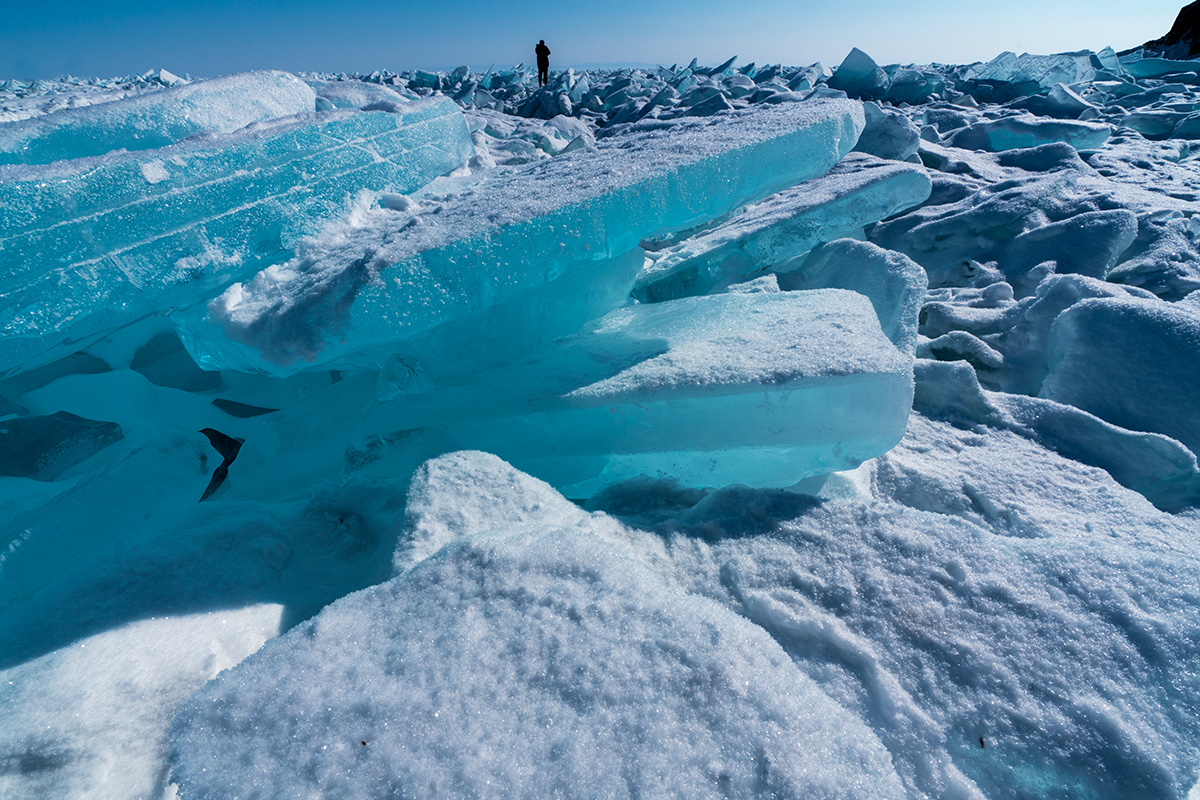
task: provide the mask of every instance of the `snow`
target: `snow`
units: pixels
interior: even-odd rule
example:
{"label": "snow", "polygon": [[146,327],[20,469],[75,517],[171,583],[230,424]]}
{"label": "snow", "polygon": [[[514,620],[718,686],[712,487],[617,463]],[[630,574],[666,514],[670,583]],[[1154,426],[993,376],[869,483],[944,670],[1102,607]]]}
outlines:
{"label": "snow", "polygon": [[172,716],[185,700],[218,672],[240,661],[277,633],[280,607],[260,604],[229,611],[139,620],[103,633],[81,639],[52,652],[0,671],[0,749],[6,754],[0,777],[0,793],[12,797],[67,797],[92,799],[172,796],[165,765],[168,749],[167,732]]}
{"label": "snow", "polygon": [[296,75],[274,72],[197,81],[161,70],[127,78],[0,83],[0,282],[0,792],[5,798],[494,797],[1188,798],[1199,792],[1200,427],[1200,183],[1195,65],[1103,50],[1044,55],[1007,53],[977,65],[884,65],[856,49],[837,67],[721,64],[557,73],[540,89],[532,68]]}
{"label": "snow", "polygon": [[[1173,413],[1174,409],[1187,408],[1199,389],[1195,365],[1200,362],[1200,315],[1144,298],[1093,298],[1076,303],[1056,318],[1048,340],[1049,373],[1042,385],[1041,395],[1080,408],[1120,426],[1167,434],[1195,452],[1200,451],[1200,425],[1194,415]],[[1116,384],[1125,387],[1118,395],[1094,392],[1095,385]]]}

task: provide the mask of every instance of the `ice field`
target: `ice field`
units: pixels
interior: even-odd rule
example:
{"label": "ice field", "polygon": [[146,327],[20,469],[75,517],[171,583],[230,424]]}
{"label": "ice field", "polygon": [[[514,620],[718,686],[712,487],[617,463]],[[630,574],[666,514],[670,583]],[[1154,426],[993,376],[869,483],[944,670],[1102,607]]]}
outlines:
{"label": "ice field", "polygon": [[857,49],[838,65],[723,64],[555,73],[541,89],[532,68],[296,75],[269,71],[194,80],[161,70],[130,78],[0,83],[0,797],[225,800],[259,798],[891,798],[969,800],[1200,798],[1200,64],[1108,49],[956,65],[880,65]]}

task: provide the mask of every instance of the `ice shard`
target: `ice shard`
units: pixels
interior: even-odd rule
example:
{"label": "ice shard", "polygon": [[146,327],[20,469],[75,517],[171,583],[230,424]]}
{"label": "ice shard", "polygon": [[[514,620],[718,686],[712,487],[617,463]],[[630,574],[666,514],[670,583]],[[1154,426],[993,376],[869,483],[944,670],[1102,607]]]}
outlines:
{"label": "ice shard", "polygon": [[909,160],[917,153],[920,134],[918,127],[903,113],[890,109],[886,109],[874,102],[865,102],[864,107],[866,126],[856,146],[856,151],[868,153],[879,157],[904,161]]}
{"label": "ice shard", "polygon": [[1049,55],[1022,54],[1018,56],[1011,52],[1002,53],[990,62],[975,65],[966,70],[964,76],[967,80],[994,81],[1016,84],[1031,83],[1045,90],[1059,83],[1071,84],[1093,80],[1096,75],[1090,51],[1079,51]]}
{"label": "ice shard", "polygon": [[926,298],[928,281],[925,271],[905,255],[854,239],[839,239],[820,246],[799,262],[793,269],[778,276],[778,285],[783,289],[802,290],[825,288],[847,289],[866,296],[874,307],[884,333],[903,353],[912,353],[917,345],[919,313]]}
{"label": "ice shard", "polygon": [[819,244],[861,232],[862,227],[923,203],[930,195],[931,183],[922,166],[887,161],[864,154],[851,154],[828,174],[786,190],[749,209],[725,223],[652,255],[634,287],[634,297],[651,302],[703,293],[722,282],[729,283],[802,255]]}
{"label": "ice shard", "polygon": [[116,150],[143,150],[160,148],[196,134],[233,132],[250,124],[315,111],[316,93],[305,83],[291,74],[275,71],[244,73],[181,85],[92,106],[64,109],[51,114],[0,126],[0,164],[36,164],[101,155]]}
{"label": "ice shard", "polygon": [[832,88],[844,91],[854,96],[870,99],[882,97],[887,91],[889,84],[889,77],[869,55],[855,46],[828,80],[828,85]]}
{"label": "ice shard", "polygon": [[377,366],[397,352],[435,365],[457,357],[443,349],[445,328],[489,332],[476,345],[509,345],[509,354],[571,331],[622,303],[637,273],[639,241],[706,221],[827,171],[853,147],[864,125],[861,105],[842,99],[761,107],[707,118],[647,123],[586,148],[515,171],[492,175],[429,213],[382,217],[375,225],[348,231],[339,247],[323,247],[232,287],[208,306],[209,318],[181,322],[181,336],[201,365],[282,374],[363,362]]}
{"label": "ice shard", "polygon": [[297,241],[343,211],[361,189],[408,192],[464,163],[473,150],[462,112],[447,98],[405,105],[400,113],[381,111],[340,111],[291,117],[225,136],[195,139],[164,148],[33,167],[0,167],[0,279],[0,371],[13,368],[63,342],[76,342],[183,303],[196,302],[235,279],[290,256]]}
{"label": "ice shard", "polygon": [[54,481],[59,474],[121,438],[123,432],[115,423],[85,419],[63,411],[50,415],[33,416],[23,415],[7,419],[0,413],[0,476],[21,476],[43,481]]}

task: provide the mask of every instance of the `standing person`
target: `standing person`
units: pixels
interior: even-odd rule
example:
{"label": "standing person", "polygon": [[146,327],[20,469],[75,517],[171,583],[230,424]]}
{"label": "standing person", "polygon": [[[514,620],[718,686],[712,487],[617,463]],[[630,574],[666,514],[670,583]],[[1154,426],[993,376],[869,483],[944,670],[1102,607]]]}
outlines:
{"label": "standing person", "polygon": [[539,87],[548,84],[549,55],[552,53],[543,40],[539,41],[535,48],[538,70]]}

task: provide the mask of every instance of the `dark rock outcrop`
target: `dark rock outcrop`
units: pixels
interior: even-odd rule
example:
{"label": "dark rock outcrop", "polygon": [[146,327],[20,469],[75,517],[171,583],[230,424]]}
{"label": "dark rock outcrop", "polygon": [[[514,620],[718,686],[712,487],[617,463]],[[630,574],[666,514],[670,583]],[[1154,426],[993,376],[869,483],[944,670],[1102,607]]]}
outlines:
{"label": "dark rock outcrop", "polygon": [[1200,0],[1182,8],[1170,30],[1166,35],[1158,39],[1146,42],[1142,46],[1145,55],[1180,60],[1190,60],[1200,56]]}

